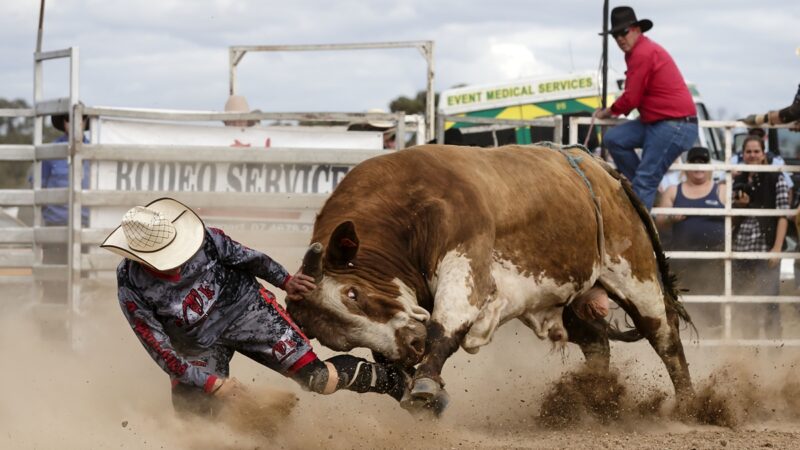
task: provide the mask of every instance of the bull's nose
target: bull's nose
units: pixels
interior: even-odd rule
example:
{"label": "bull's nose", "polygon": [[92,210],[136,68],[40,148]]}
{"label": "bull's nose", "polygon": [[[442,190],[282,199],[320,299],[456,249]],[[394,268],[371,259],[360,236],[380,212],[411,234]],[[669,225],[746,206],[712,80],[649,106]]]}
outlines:
{"label": "bull's nose", "polygon": [[548,333],[548,336],[551,341],[558,342],[564,340],[565,334],[563,330],[559,328],[551,328]]}

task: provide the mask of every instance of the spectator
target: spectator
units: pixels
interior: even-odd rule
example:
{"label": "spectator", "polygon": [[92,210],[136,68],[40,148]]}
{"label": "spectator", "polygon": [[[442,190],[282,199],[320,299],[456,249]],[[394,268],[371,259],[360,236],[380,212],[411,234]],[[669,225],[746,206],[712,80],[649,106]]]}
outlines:
{"label": "spectator", "polygon": [[[68,161],[63,159],[41,161],[42,173],[41,188],[69,188],[70,169]],[[42,263],[46,265],[64,265],[68,263],[68,243],[47,243],[41,245],[42,251]],[[69,208],[64,204],[42,205],[42,221],[45,226],[68,226]],[[42,291],[42,301],[49,303],[62,303],[66,301],[67,285],[62,281],[43,281],[39,282]],[[54,143],[69,143],[71,126],[68,114],[51,115],[51,126],[64,133],[52,142]],[[90,161],[84,160],[83,164],[82,189],[89,189],[89,183]],[[81,222],[83,226],[88,226],[89,216],[88,208],[81,208]],[[88,117],[84,117],[81,129],[81,135],[88,124]],[[90,141],[83,135],[83,144]]]}
{"label": "spectator", "polygon": [[[781,166],[785,165],[785,161],[782,156],[767,150],[765,154],[767,164],[777,166]],[[763,128],[757,127],[748,129],[747,136],[755,136],[761,139],[764,143],[765,149],[767,140],[766,133]],[[790,191],[790,205],[792,202],[792,189],[794,185],[790,172],[784,172],[783,175]],[[736,153],[731,158],[731,164],[738,164],[743,162],[742,153]]]}
{"label": "spectator", "polygon": [[237,395],[249,397],[247,390],[234,378],[229,377],[229,362],[237,351],[253,360],[294,380],[304,388],[322,394],[330,394],[340,389],[387,394],[399,401],[406,391],[406,376],[398,366],[374,363],[348,355],[337,355],[323,362],[317,358],[308,340],[276,301],[275,296],[257,281],[256,276],[285,290],[289,301],[303,301],[303,295],[316,288],[312,278],[300,272],[292,276],[278,263],[262,253],[239,244],[217,229],[206,227],[194,211],[176,200],[163,197],[147,205],[134,207],[125,214],[119,227],[107,237],[101,246],[124,257],[117,270],[118,297],[124,316],[148,353],[172,379],[172,399],[176,411],[183,413],[213,414],[228,401],[235,401]]}
{"label": "spectator", "polygon": [[[776,172],[742,172],[735,175],[733,182],[733,206],[739,208],[762,209],[789,209],[789,189],[783,176]],[[757,217],[744,217],[735,222],[733,234],[733,250],[741,252],[781,252],[787,230],[788,221],[786,217],[761,216]],[[745,259],[733,261],[733,293],[739,295],[778,295],[780,284],[780,258],[766,259]],[[741,316],[739,327],[745,338],[757,338],[762,317],[766,337],[772,339],[781,338],[781,326],[779,304],[767,304],[737,305]],[[767,165],[763,140],[757,136],[747,136],[743,144],[743,158],[746,165]]]}
{"label": "spectator", "polygon": [[[669,53],[642,33],[652,29],[653,23],[649,19],[638,20],[632,8],[622,6],[612,9],[610,33],[625,56],[627,68],[624,92],[609,108],[596,110],[594,116],[601,119],[628,114],[634,109],[638,109],[640,117],[612,128],[605,134],[604,142],[620,172],[632,181],[634,190],[649,210],[652,206],[659,183],[673,161],[691,146],[698,136],[696,111],[692,97],[680,72]],[[635,148],[642,148],[641,159],[635,152]]]}
{"label": "spectator", "polygon": [[[658,215],[655,222],[662,228],[671,227],[671,238],[669,249],[676,251],[724,251],[724,218],[720,216],[710,216]],[[659,200],[658,207],[695,208],[724,208],[726,196],[726,185],[713,181],[712,170],[686,170],[686,181],[668,188]],[[672,259],[670,265],[678,276],[679,285],[683,288],[687,288],[690,295],[718,295],[723,293],[724,283],[724,262],[720,260],[690,259]],[[719,336],[722,323],[719,305],[686,304],[686,308],[690,311],[695,323],[701,331],[708,330]],[[706,164],[710,162],[710,153],[706,147],[692,147],[687,154],[687,164]]]}
{"label": "spectator", "polygon": [[[365,123],[361,122],[355,122],[350,124],[347,129],[349,131],[378,131],[383,133],[383,149],[396,149],[397,127],[393,121],[371,120]],[[369,113],[385,113],[385,111],[380,109],[371,109],[366,112]]]}
{"label": "spectator", "polygon": [[[260,110],[251,110],[247,101],[242,95],[231,95],[227,100],[224,107],[224,111],[230,113],[260,113]],[[244,128],[259,125],[260,120],[227,120],[222,122],[227,126]]]}

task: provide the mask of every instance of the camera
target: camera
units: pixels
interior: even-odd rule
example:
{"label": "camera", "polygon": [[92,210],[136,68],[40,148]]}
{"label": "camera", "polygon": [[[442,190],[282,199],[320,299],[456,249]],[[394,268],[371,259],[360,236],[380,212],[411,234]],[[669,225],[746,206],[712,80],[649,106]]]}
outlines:
{"label": "camera", "polygon": [[734,198],[740,198],[742,195],[742,193],[746,193],[748,196],[752,197],[754,190],[754,186],[746,181],[738,181],[733,183],[732,189]]}

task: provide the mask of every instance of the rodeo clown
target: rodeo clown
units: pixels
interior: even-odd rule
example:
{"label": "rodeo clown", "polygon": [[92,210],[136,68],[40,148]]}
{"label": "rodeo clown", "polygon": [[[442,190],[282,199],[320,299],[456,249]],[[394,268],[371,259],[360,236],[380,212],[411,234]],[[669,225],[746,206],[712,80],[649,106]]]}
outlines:
{"label": "rodeo clown", "polygon": [[231,239],[218,229],[206,227],[194,211],[174,199],[161,198],[145,206],[134,207],[125,214],[119,226],[100,246],[125,257],[117,269],[118,295],[122,311],[139,339],[153,359],[172,378],[172,404],[179,413],[215,414],[225,399],[247,394],[242,385],[229,375],[229,363],[236,351],[296,381],[305,389],[322,394],[330,394],[340,389],[388,394],[399,401],[406,390],[406,378],[399,367],[374,363],[349,355],[337,355],[322,363],[316,356],[308,340],[276,301],[274,295],[259,284],[256,276],[286,290],[288,301],[302,301],[303,295],[315,288],[312,278],[299,272],[292,277],[281,265],[262,253],[246,247]]}

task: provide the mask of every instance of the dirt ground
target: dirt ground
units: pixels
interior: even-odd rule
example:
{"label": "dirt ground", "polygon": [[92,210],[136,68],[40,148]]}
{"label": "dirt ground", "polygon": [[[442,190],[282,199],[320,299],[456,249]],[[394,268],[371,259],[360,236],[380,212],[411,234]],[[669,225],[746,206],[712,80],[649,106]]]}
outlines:
{"label": "dirt ground", "polygon": [[[710,449],[797,448],[800,436],[800,382],[797,378],[800,351],[794,349],[726,350],[688,346],[686,350],[700,401],[686,407],[689,416],[677,413],[665,368],[647,344],[617,344],[612,349],[615,374],[599,379],[580,373],[582,358],[578,347],[570,347],[563,353],[538,340],[528,329],[514,322],[502,327],[494,341],[474,356],[461,351],[449,360],[443,374],[452,403],[440,420],[413,418],[388,397],[341,392],[328,397],[307,393],[289,381],[239,355],[233,361],[232,374],[249,386],[259,403],[245,411],[234,411],[217,420],[186,420],[175,417],[170,404],[168,379],[144,352],[119,311],[113,290],[98,290],[84,294],[83,314],[74,326],[72,347],[54,322],[36,320],[17,295],[0,303],[0,353],[4,359],[0,375],[0,449],[229,449],[314,448],[516,448],[549,449],[615,448]],[[585,395],[587,383],[599,397]],[[322,357],[331,353],[319,348]]]}

